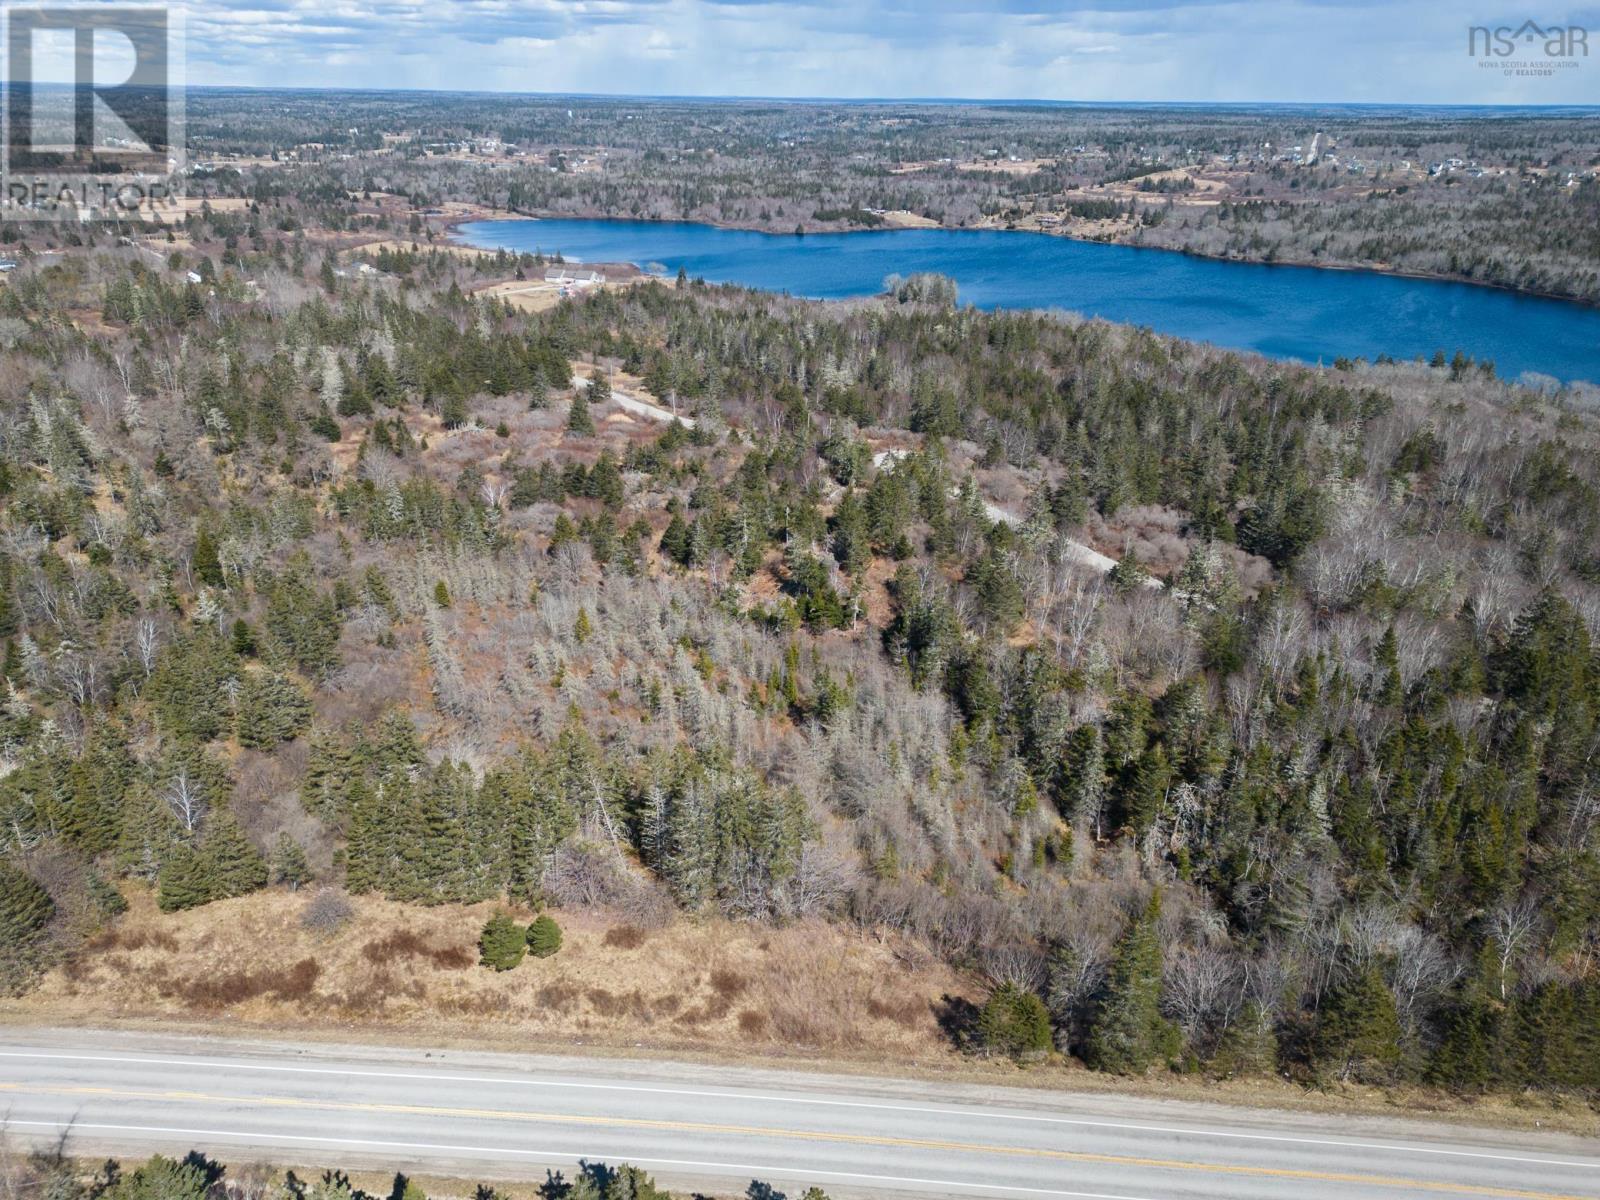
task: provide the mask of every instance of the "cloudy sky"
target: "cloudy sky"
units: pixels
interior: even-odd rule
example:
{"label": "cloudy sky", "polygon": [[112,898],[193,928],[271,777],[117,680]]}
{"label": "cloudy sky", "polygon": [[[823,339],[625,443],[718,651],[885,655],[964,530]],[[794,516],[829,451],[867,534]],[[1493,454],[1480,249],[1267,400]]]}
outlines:
{"label": "cloudy sky", "polygon": [[[1316,101],[1455,103],[1600,103],[1600,3],[1577,8],[1497,8],[1509,0],[1271,0],[1215,4],[1197,0],[695,0],[202,0],[188,11],[189,75],[191,83],[694,95],[1025,98],[1071,100]],[[1593,29],[1594,55],[1549,76],[1522,76],[1476,62],[1467,49],[1470,24],[1519,26],[1530,18],[1544,24]]]}

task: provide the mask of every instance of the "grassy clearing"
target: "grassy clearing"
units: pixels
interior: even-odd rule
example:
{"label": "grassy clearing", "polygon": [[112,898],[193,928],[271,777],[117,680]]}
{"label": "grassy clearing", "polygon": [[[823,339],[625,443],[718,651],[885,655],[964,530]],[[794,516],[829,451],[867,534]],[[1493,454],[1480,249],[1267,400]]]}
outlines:
{"label": "grassy clearing", "polygon": [[527,1048],[566,1043],[771,1053],[778,1047],[847,1054],[872,1050],[892,1059],[934,1057],[948,1053],[939,1023],[945,996],[974,996],[970,982],[925,958],[818,923],[771,930],[708,919],[648,931],[582,914],[556,913],[565,934],[560,954],[501,973],[479,968],[476,937],[494,905],[421,909],[363,897],[351,898],[348,921],[333,928],[306,928],[309,895],[271,891],[164,917],[146,892],[133,892],[128,915],[71,962],[52,970],[33,993],[2,1011],[43,1016],[69,1009],[82,1021],[215,1018],[271,1029],[326,1022],[406,1031],[418,1037],[471,1038],[490,1030]]}

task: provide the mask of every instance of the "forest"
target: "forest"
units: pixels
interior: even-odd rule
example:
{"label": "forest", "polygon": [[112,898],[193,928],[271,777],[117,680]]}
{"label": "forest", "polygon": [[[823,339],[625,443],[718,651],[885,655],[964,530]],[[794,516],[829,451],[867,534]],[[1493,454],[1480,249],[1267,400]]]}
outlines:
{"label": "forest", "polygon": [[173,915],[269,889],[608,914],[641,929],[718,917],[774,927],[811,920],[904,940],[980,983],[980,1003],[944,1014],[953,1044],[976,1056],[1074,1060],[1117,1075],[1159,1070],[1600,1095],[1600,425],[1587,392],[1523,389],[1466,357],[1309,367],[1248,357],[1098,322],[964,308],[949,281],[913,279],[870,301],[820,304],[682,280],[645,280],[526,311],[480,289],[537,270],[532,260],[386,250],[364,274],[307,201],[267,196],[130,245],[91,227],[55,256],[30,256],[0,287],[0,757],[0,980],[15,993],[83,959],[140,894]]}
{"label": "forest", "polygon": [[1494,111],[1362,106],[1098,106],[656,100],[583,97],[498,97],[408,93],[272,93],[198,89],[190,96],[191,155],[207,167],[195,186],[221,196],[333,198],[350,191],[398,193],[426,211],[457,201],[535,216],[690,220],[773,231],[876,228],[906,222],[956,228],[1023,228],[1243,260],[1399,271],[1453,278],[1597,303],[1600,296],[1600,124],[1583,109]]}

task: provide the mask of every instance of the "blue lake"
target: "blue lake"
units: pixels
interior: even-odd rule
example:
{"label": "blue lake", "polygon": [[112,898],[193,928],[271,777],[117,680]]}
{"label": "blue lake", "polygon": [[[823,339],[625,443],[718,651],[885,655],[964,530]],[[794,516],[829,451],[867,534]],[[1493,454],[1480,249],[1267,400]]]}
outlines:
{"label": "blue lake", "polygon": [[1281,358],[1330,363],[1339,356],[1411,358],[1441,350],[1493,361],[1504,378],[1534,371],[1561,380],[1600,383],[1600,308],[1466,284],[1357,272],[1215,261],[1173,252],[1080,242],[1048,235],[1009,231],[903,230],[840,234],[774,235],[695,224],[600,220],[511,220],[467,223],[458,230],[459,241],[478,247],[561,255],[576,262],[632,262],[646,268],[820,299],[857,297],[878,292],[886,275],[932,271],[957,280],[961,302],[988,308],[1060,309],[1150,327],[1160,332]]}

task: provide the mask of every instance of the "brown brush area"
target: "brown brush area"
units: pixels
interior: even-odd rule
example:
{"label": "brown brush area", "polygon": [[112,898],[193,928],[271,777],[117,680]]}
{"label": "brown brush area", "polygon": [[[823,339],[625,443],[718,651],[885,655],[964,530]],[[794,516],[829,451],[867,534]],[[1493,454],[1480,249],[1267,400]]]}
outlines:
{"label": "brown brush area", "polygon": [[234,1024],[284,1029],[329,1021],[414,1031],[418,1038],[472,1036],[491,1024],[496,1035],[536,1032],[547,1045],[564,1041],[678,1049],[811,1051],[845,1055],[870,1051],[907,1058],[944,1057],[951,1053],[937,1019],[947,993],[978,993],[955,973],[918,955],[911,967],[885,943],[836,926],[809,922],[777,929],[706,919],[646,931],[599,915],[555,912],[565,935],[560,954],[501,973],[479,967],[476,938],[495,905],[418,908],[367,898],[269,891],[176,914],[161,914],[147,893],[130,888],[130,912],[70,961],[51,970],[32,993],[0,1010],[47,1020],[50,1012],[72,1011],[78,1021],[225,1017]]}

